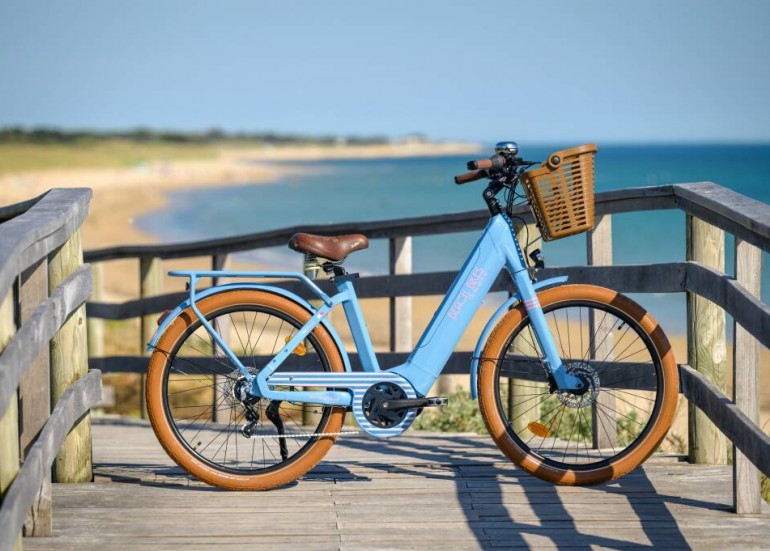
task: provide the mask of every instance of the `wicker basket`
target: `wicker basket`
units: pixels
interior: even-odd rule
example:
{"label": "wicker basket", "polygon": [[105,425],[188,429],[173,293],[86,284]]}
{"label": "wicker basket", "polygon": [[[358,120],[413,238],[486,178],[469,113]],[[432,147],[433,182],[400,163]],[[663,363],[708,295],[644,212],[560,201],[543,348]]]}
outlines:
{"label": "wicker basket", "polygon": [[525,172],[521,178],[539,229],[544,240],[550,241],[590,230],[594,225],[594,157],[598,147],[594,144],[588,144],[552,153],[540,167]]}

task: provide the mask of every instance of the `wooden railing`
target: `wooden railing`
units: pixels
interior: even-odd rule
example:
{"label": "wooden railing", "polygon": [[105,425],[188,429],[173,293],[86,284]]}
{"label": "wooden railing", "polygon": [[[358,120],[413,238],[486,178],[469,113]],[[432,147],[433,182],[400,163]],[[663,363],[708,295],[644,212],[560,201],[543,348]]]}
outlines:
{"label": "wooden railing", "polygon": [[[589,265],[544,269],[540,276],[569,275],[570,282],[602,285],[627,293],[688,293],[688,362],[680,366],[681,390],[690,403],[689,428],[690,460],[697,462],[726,462],[726,442],[715,445],[714,426],[733,442],[735,478],[734,504],[738,513],[758,512],[761,504],[759,470],[770,476],[770,438],[758,428],[758,370],[759,344],[770,348],[770,308],[759,300],[759,276],[762,251],[770,252],[770,207],[712,183],[699,183],[628,189],[599,193],[596,198],[597,226],[586,237]],[[452,272],[411,274],[411,237],[478,230],[489,220],[486,210],[454,214],[385,221],[295,227],[261,233],[175,245],[125,246],[85,252],[86,261],[97,263],[119,259],[138,259],[141,298],[119,304],[89,302],[87,311],[93,325],[101,319],[143,318],[142,348],[153,328],[153,315],[175,306],[186,297],[186,293],[161,294],[162,259],[209,256],[211,268],[221,268],[232,253],[285,244],[295,231],[335,234],[362,232],[372,239],[389,239],[390,275],[361,278],[355,285],[360,298],[388,297],[391,302],[391,352],[379,354],[381,365],[394,365],[405,360],[411,345],[411,296],[443,295],[456,274]],[[612,265],[612,215],[620,213],[674,209],[686,212],[687,252],[686,261],[643,265]],[[89,364],[106,372],[145,372],[146,358],[139,356],[92,357]],[[732,400],[725,396],[725,313],[731,315],[736,325],[734,352],[734,390]],[[736,277],[724,274],[724,232],[735,235]],[[471,352],[455,352],[444,373],[467,373]],[[501,274],[493,285],[492,291],[513,291],[509,276]],[[305,287],[288,281],[280,285],[306,298],[312,298]],[[516,213],[527,222],[533,222],[527,207],[521,207]],[[326,292],[333,291],[330,282],[319,282]]]}
{"label": "wooden railing", "polygon": [[91,291],[91,269],[82,263],[80,228],[87,214],[91,193],[89,189],[53,190],[38,198],[0,209],[0,375],[0,550],[20,548],[22,531],[28,536],[46,536],[51,534],[51,482],[85,482],[92,481],[90,407],[101,399],[101,377],[98,371],[87,372],[85,302]]}

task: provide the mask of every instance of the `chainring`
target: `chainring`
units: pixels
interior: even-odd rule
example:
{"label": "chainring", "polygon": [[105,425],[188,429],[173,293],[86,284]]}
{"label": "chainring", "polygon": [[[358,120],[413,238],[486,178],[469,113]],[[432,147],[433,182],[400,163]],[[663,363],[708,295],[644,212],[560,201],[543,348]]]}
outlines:
{"label": "chainring", "polygon": [[371,386],[366,392],[363,397],[362,404],[362,409],[365,417],[371,424],[379,428],[390,428],[395,426],[402,422],[406,416],[408,411],[407,409],[392,410],[384,410],[381,406],[382,403],[389,400],[398,400],[407,398],[407,393],[397,384],[390,382],[380,382]]}

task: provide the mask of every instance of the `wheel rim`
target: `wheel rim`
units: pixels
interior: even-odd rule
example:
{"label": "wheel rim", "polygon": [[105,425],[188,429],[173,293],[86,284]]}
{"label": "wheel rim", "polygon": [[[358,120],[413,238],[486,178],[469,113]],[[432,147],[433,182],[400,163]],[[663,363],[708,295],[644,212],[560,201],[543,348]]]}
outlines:
{"label": "wheel rim", "polygon": [[545,316],[559,352],[568,370],[588,383],[588,391],[582,395],[558,392],[550,394],[542,360],[543,356],[528,317],[524,317],[505,344],[502,358],[497,359],[494,375],[497,409],[509,435],[525,453],[552,467],[579,471],[601,469],[632,453],[647,437],[660,414],[664,389],[661,360],[651,338],[630,315],[607,304],[586,300],[561,301],[544,307]]}
{"label": "wheel rim", "polygon": [[[199,320],[195,320],[180,337],[169,352],[162,379],[162,394],[164,415],[175,437],[192,456],[211,468],[236,475],[258,475],[270,473],[301,458],[319,438],[311,435],[323,432],[333,408],[316,405],[307,405],[313,408],[309,425],[302,424],[302,405],[283,401],[275,408],[289,438],[280,438],[277,427],[268,417],[269,401],[262,399],[251,405],[259,415],[253,424],[254,438],[244,437],[240,428],[248,424],[246,406],[235,397],[241,374],[229,358],[211,344],[211,338]],[[230,330],[223,337],[243,363],[254,373],[259,369],[258,357],[271,356],[303,325],[287,314],[269,307],[253,305],[234,305],[211,312],[205,317],[213,325],[229,324]],[[293,354],[279,370],[330,371],[329,362],[316,338],[312,333],[305,341],[303,355]],[[281,440],[286,447],[286,457],[282,454]],[[212,419],[215,410],[219,415],[218,422]]]}

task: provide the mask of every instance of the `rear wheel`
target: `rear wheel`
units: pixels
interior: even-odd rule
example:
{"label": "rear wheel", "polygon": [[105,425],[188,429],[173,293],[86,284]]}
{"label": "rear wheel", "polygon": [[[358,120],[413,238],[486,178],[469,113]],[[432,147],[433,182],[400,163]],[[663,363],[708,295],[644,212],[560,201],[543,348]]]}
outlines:
{"label": "rear wheel", "polygon": [[543,355],[530,319],[522,305],[510,311],[499,323],[490,336],[483,352],[479,375],[479,403],[487,426],[500,449],[515,463],[536,476],[555,483],[580,485],[600,483],[623,475],[640,465],[660,444],[671,424],[675,412],[678,392],[678,374],[672,350],[662,330],[649,313],[628,298],[610,289],[584,285],[569,285],[547,290],[537,294],[550,330],[567,372],[584,379],[586,390],[581,393],[552,391],[543,362]]}
{"label": "rear wheel", "polygon": [[[179,465],[192,475],[212,485],[235,490],[265,490],[289,483],[307,472],[324,456],[335,440],[333,435],[315,436],[339,431],[344,421],[344,408],[252,398],[245,391],[245,378],[231,360],[220,350],[194,313],[189,309],[181,313],[160,338],[150,359],[147,377],[147,400],[149,419],[162,446]],[[198,308],[244,365],[255,374],[312,315],[304,307],[282,296],[258,290],[233,290],[210,296],[197,303]],[[344,371],[343,361],[332,337],[323,326],[318,326],[278,370],[289,371]]]}

